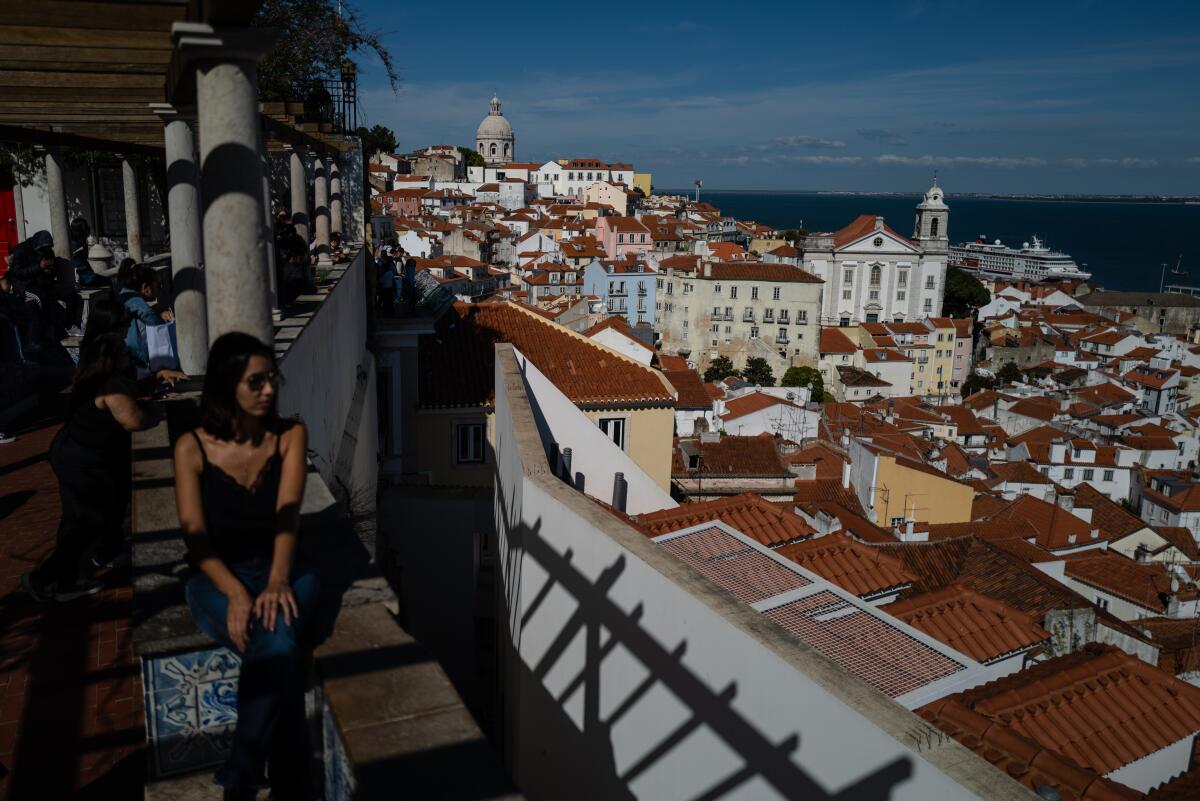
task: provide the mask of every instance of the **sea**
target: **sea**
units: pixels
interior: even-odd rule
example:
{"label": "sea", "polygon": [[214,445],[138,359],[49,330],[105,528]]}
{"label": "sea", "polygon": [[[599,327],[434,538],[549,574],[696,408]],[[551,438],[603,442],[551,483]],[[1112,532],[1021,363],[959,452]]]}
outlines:
{"label": "sea", "polygon": [[[1200,285],[1200,204],[1105,201],[1038,200],[948,196],[950,242],[959,243],[983,237],[988,241],[999,239],[1011,247],[1019,247],[1036,235],[1049,247],[1070,254],[1081,268],[1093,273],[1093,282],[1113,290],[1158,291],[1165,263],[1165,284]],[[801,228],[831,232],[851,222],[858,214],[882,215],[890,226],[903,235],[911,235],[919,195],[826,194],[813,192],[701,190],[701,198],[737,219],[756,221],[777,229]],[[1189,275],[1171,274],[1178,262]],[[684,190],[665,190],[680,195]]]}

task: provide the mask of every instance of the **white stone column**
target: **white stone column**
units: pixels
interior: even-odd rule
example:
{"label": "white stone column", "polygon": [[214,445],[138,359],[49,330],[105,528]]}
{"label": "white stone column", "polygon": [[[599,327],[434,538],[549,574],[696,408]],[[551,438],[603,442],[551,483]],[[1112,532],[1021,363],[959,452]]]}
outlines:
{"label": "white stone column", "polygon": [[272,213],[271,192],[271,180],[272,166],[270,154],[264,140],[260,144],[260,156],[262,161],[263,177],[262,186],[266,233],[266,247],[270,295],[271,314],[273,322],[277,322],[283,319],[279,301],[278,274],[276,268],[276,257],[274,235],[274,218]]}
{"label": "white stone column", "polygon": [[27,238],[26,233],[23,198],[23,176],[18,165],[14,164],[12,173],[13,177],[14,221],[16,228],[17,241],[22,242]]}
{"label": "white stone column", "polygon": [[328,179],[325,163],[322,158],[318,157],[314,161],[314,192],[315,250],[319,265],[326,266],[331,265],[329,240],[330,228]]}
{"label": "white stone column", "polygon": [[274,337],[270,305],[270,281],[266,247],[265,213],[263,207],[260,117],[257,94],[256,63],[271,42],[261,29],[213,29],[205,24],[177,23],[172,28],[178,47],[196,66],[196,88],[203,211],[202,224],[209,344],[226,332],[241,331],[271,345]]}
{"label": "white stone column", "polygon": [[140,264],[143,260],[143,256],[137,171],[133,164],[126,158],[122,157],[121,161],[124,196],[124,206],[128,255]]}
{"label": "white stone column", "polygon": [[45,156],[45,163],[50,223],[50,232],[53,238],[55,255],[62,258],[70,258],[69,234],[65,186],[61,151],[55,147],[49,147]]}
{"label": "white stone column", "polygon": [[302,153],[297,147],[290,147],[289,165],[290,169],[290,184],[292,222],[297,232],[304,240],[307,245],[310,240],[310,221],[307,204],[307,176]]}
{"label": "white stone column", "polygon": [[201,204],[194,127],[194,109],[177,109],[167,104],[152,104],[152,109],[164,123],[167,193],[174,311],[181,369],[190,375],[205,374],[208,348],[206,295],[201,234]]}
{"label": "white stone column", "polygon": [[341,175],[338,160],[334,158],[329,160],[330,178],[330,220],[332,233],[343,234],[343,212]]}

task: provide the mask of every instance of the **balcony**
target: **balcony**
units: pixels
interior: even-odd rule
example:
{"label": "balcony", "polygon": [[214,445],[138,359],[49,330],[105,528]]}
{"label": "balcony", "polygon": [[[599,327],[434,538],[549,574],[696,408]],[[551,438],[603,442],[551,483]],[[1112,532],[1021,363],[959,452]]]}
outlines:
{"label": "balcony", "polygon": [[751,323],[755,322],[755,315],[752,313],[744,313],[742,317],[742,322]]}

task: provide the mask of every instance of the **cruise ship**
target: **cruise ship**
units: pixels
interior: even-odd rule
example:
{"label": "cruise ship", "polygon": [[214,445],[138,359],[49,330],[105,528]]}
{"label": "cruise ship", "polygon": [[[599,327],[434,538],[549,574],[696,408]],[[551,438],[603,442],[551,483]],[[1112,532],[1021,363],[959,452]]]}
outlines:
{"label": "cruise ship", "polygon": [[977,241],[949,247],[949,265],[966,270],[976,272],[988,277],[1015,280],[1039,281],[1072,279],[1085,280],[1091,278],[1091,273],[1081,270],[1067,254],[1049,249],[1035,235],[1030,242],[1025,242],[1019,250],[1007,247],[998,239],[990,244],[983,235]]}

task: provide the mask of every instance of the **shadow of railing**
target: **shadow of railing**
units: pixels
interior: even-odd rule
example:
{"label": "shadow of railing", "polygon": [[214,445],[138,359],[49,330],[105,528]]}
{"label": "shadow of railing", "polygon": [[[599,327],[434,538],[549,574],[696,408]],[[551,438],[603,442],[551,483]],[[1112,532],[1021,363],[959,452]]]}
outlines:
{"label": "shadow of railing", "polygon": [[[628,612],[615,602],[610,593],[626,575],[631,554],[622,554],[607,564],[594,579],[581,571],[570,549],[560,554],[542,534],[542,519],[527,523],[513,513],[514,500],[497,491],[498,514],[506,534],[504,562],[515,569],[505,571],[503,632],[519,653],[521,632],[536,619],[554,589],[565,592],[577,606],[532,667],[517,658],[520,713],[537,717],[539,739],[571,744],[563,750],[580,755],[579,798],[635,798],[631,785],[702,729],[739,757],[740,766],[692,797],[696,801],[721,798],[753,780],[767,783],[784,799],[887,799],[914,774],[913,758],[900,756],[831,793],[793,759],[801,747],[801,733],[794,730],[783,738],[773,738],[732,706],[740,690],[736,680],[716,690],[682,661],[689,650],[686,637],[669,646],[642,625],[645,609],[641,602]],[[686,719],[623,768],[617,768],[612,729],[657,687],[665,689],[687,709]],[[647,674],[604,718],[600,713],[601,665],[619,646],[634,657]],[[586,644],[582,666],[557,695],[549,693],[545,681],[581,633]],[[522,613],[517,589],[525,558],[549,575]],[[582,694],[582,727],[577,726],[565,709],[577,692]],[[523,790],[535,796],[518,773]]]}

